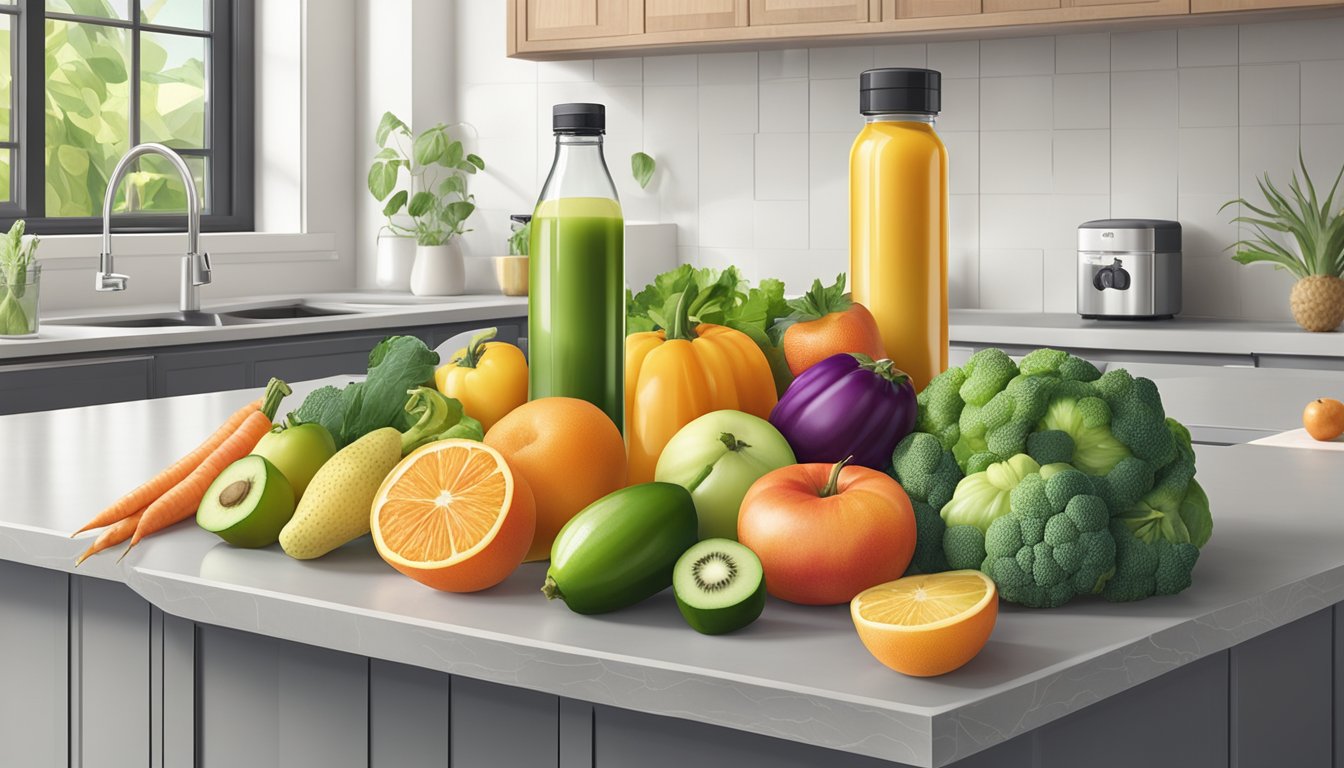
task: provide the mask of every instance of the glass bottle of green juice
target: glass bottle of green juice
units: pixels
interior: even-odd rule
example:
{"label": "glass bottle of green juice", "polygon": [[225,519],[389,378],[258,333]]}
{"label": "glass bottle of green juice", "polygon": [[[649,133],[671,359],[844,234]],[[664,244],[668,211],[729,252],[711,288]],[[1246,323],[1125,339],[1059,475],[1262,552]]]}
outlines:
{"label": "glass bottle of green juice", "polygon": [[601,408],[623,430],[625,305],[623,218],[617,194],[604,159],[605,108],[603,104],[573,103],[554,105],[553,118],[556,148],[553,164],[532,218],[529,264],[529,374],[531,398],[562,396],[584,399]]}

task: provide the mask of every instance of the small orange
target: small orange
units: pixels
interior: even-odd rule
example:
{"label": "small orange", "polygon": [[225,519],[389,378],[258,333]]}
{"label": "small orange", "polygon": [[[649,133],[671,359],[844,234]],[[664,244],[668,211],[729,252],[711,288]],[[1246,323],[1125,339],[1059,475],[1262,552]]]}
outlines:
{"label": "small orange", "polygon": [[946,674],[966,664],[984,647],[994,627],[998,612],[997,589],[990,578],[977,570],[960,570],[941,573],[909,576],[869,588],[856,596],[851,603],[851,615],[861,640],[871,653],[886,666],[908,675],[925,677]]}
{"label": "small orange", "polygon": [[1338,400],[1330,398],[1319,398],[1308,404],[1303,412],[1303,425],[1310,436],[1319,441],[1331,441],[1344,434],[1344,403]]}
{"label": "small orange", "polygon": [[561,527],[590,503],[626,486],[627,461],[624,440],[613,422],[603,411],[587,401],[562,397],[549,397],[530,401],[505,415],[485,434],[485,443],[502,453],[513,469],[524,477],[535,494],[537,519],[535,536],[526,557],[527,562],[549,558],[552,544]]}
{"label": "small orange", "polygon": [[450,439],[427,444],[409,454],[388,474],[374,498],[370,522],[373,540],[380,555],[398,571],[430,587],[451,592],[468,592],[486,589],[504,580],[522,561],[532,538],[535,524],[535,504],[530,488],[495,449],[472,440]]}

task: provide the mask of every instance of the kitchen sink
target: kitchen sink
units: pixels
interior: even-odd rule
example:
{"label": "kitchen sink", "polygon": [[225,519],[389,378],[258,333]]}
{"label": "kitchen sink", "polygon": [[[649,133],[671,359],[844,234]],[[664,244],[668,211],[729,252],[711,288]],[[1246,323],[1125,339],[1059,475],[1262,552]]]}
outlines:
{"label": "kitchen sink", "polygon": [[120,315],[43,320],[43,324],[53,325],[119,328],[190,327],[202,327],[240,324],[244,320],[236,320],[223,315],[200,312],[171,312],[165,313],[134,315]]}
{"label": "kitchen sink", "polygon": [[264,320],[309,318],[355,314],[359,310],[321,307],[303,303],[275,305],[227,311],[222,315],[243,320]]}

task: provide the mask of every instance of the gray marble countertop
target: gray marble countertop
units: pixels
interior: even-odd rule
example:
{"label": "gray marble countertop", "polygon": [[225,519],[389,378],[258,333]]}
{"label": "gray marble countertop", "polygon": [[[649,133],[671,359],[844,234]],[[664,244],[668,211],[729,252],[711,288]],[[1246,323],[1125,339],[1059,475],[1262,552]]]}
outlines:
{"label": "gray marble countertop", "polygon": [[1076,314],[1013,312],[982,310],[952,309],[949,320],[949,337],[954,344],[1053,346],[1087,349],[1138,350],[1160,352],[1249,355],[1266,354],[1344,357],[1344,333],[1309,333],[1290,322],[1244,321],[1179,316],[1170,320],[1086,320]]}
{"label": "gray marble countertop", "polygon": [[[189,524],[150,538],[118,566],[113,555],[95,556],[77,571],[82,575],[121,580],[167,613],[198,621],[655,714],[690,719],[927,767],[944,765],[1344,599],[1344,532],[1337,501],[1344,496],[1344,454],[1238,445],[1229,447],[1199,446],[1199,474],[1213,505],[1216,532],[1199,559],[1194,586],[1178,596],[1120,605],[1088,600],[1049,612],[1004,607],[989,645],[968,666],[941,678],[911,679],[885,669],[862,648],[844,607],[810,608],[771,601],[760,621],[734,636],[704,637],[686,627],[667,592],[628,610],[596,618],[576,615],[538,595],[545,564],[524,565],[501,586],[473,596],[437,593],[397,574],[362,540],[317,561],[295,562],[276,549],[237,550]],[[115,497],[176,458],[255,392],[231,392],[0,417],[0,558],[66,572],[89,539],[70,540],[67,533]],[[1284,384],[1283,371],[1253,370],[1239,387],[1219,387],[1224,369],[1171,370],[1157,377],[1171,415],[1221,423],[1217,415],[1261,408],[1243,394]],[[1293,428],[1301,391],[1344,388],[1344,374],[1315,373],[1287,383],[1294,404],[1253,422],[1263,429]],[[324,381],[295,386],[296,399]]]}
{"label": "gray marble countertop", "polygon": [[498,294],[427,297],[381,292],[351,292],[304,295],[291,294],[203,302],[203,312],[217,312],[304,301],[318,306],[357,307],[360,311],[349,314],[274,320],[234,325],[201,327],[119,328],[51,324],[48,320],[69,320],[82,317],[139,314],[176,311],[176,306],[159,305],[43,316],[37,336],[24,339],[0,339],[0,363],[37,357],[283,337],[288,336],[366,330],[452,322],[486,321],[526,315],[527,297],[509,297]]}

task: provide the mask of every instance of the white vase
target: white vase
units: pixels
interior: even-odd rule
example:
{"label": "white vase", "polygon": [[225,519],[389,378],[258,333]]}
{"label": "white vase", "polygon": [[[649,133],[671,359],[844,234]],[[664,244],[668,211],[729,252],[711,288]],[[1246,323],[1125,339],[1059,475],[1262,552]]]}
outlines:
{"label": "white vase", "polygon": [[378,237],[375,267],[375,283],[378,288],[391,291],[405,292],[410,290],[411,275],[416,253],[416,243],[414,238],[394,236],[383,234]]}
{"label": "white vase", "polygon": [[465,267],[462,254],[455,238],[446,244],[434,246],[417,245],[410,281],[411,292],[418,296],[441,296],[462,294],[465,284]]}

